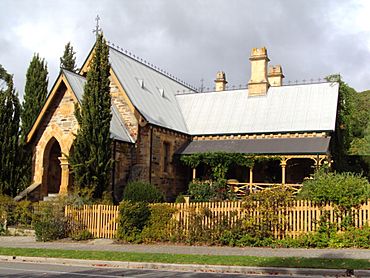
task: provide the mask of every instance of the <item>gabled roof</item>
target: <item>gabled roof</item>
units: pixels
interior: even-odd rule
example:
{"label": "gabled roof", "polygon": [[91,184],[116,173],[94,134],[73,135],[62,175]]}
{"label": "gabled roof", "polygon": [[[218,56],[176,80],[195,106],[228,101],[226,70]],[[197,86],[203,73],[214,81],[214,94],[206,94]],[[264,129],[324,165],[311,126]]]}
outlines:
{"label": "gabled roof", "polygon": [[[130,135],[121,119],[116,107],[112,104],[111,108],[112,114],[112,118],[110,124],[110,128],[111,138],[125,142],[134,143],[134,141]],[[63,73],[68,81],[79,102],[81,103],[84,91],[84,86],[86,82],[86,78],[80,75],[63,69]]]}
{"label": "gabled roof", "polygon": [[187,91],[192,90],[158,71],[110,47],[110,59],[111,67],[131,102],[139,112],[149,123],[181,132],[186,133],[188,132],[186,124],[175,96],[178,91]]}
{"label": "gabled roof", "polygon": [[[332,83],[309,84],[290,86],[270,87],[266,95],[249,97],[247,89],[219,92],[182,94],[177,93],[185,91],[189,93],[192,89],[149,66],[115,49],[110,47],[110,63],[114,75],[123,89],[130,103],[149,123],[192,135],[235,134],[272,133],[324,131],[334,131],[337,111],[339,83]],[[93,49],[85,63],[85,67],[93,54]]]}
{"label": "gabled roof", "polygon": [[189,134],[194,135],[228,134],[269,133],[324,131],[334,131],[337,112],[338,93],[339,83],[322,83],[320,84],[310,84],[290,86],[270,87],[266,95],[249,97],[248,90],[239,90],[205,93],[185,94],[176,96],[188,128]]}
{"label": "gabled roof", "polygon": [[[41,111],[27,136],[27,142],[30,142],[31,138],[32,138],[44,115],[52,101],[52,100],[57,92],[57,90],[62,81],[66,82],[71,89],[75,96],[75,100],[81,103],[82,98],[84,90],[84,86],[87,80],[82,76],[64,69],[62,69],[50,93],[47,98],[43,107]],[[131,137],[120,117],[118,112],[113,104],[111,108],[112,112],[112,119],[110,125],[111,138],[125,142],[134,143],[134,141]]]}

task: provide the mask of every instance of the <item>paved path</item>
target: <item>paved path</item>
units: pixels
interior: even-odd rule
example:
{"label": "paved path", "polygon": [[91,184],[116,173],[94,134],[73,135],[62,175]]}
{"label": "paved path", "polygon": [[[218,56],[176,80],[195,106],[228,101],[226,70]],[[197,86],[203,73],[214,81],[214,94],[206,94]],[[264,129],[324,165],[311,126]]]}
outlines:
{"label": "paved path", "polygon": [[188,254],[223,255],[259,256],[268,257],[296,257],[319,258],[342,258],[365,259],[370,259],[370,250],[360,249],[313,249],[291,248],[250,248],[203,246],[191,246],[181,245],[159,244],[146,245],[126,244],[117,244],[110,240],[99,239],[82,242],[59,241],[51,242],[36,242],[34,237],[6,237],[0,237],[0,247],[42,248],[75,250],[108,251],[134,252],[153,253]]}

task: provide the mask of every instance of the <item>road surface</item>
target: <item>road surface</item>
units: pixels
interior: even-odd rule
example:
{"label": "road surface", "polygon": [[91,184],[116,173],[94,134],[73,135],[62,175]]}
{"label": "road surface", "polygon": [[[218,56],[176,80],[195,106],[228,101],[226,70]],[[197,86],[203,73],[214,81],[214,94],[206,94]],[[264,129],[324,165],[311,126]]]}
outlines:
{"label": "road surface", "polygon": [[[215,278],[228,277],[232,278],[251,277],[255,277],[264,278],[271,277],[271,275],[266,276],[262,275],[248,275],[236,274],[214,273],[183,272],[148,270],[137,269],[107,268],[101,268],[81,266],[75,266],[51,264],[21,263],[17,262],[0,262],[0,277],[23,278],[49,277],[56,278],[87,278],[92,277],[115,278],[119,277],[132,278],[136,277],[145,278],[174,277],[183,278],[187,277],[194,278]],[[274,277],[284,278],[287,277],[291,278],[293,276],[288,276],[274,275]]]}

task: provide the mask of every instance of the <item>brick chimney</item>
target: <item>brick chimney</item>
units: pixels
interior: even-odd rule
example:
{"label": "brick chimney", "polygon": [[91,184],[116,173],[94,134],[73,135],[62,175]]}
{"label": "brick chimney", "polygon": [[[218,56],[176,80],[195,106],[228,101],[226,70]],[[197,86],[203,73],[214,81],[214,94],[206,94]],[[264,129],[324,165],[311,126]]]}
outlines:
{"label": "brick chimney", "polygon": [[226,76],[224,72],[222,71],[218,71],[220,72],[217,72],[215,81],[215,87],[216,91],[224,91],[226,89],[226,85],[228,82],[226,80]]}
{"label": "brick chimney", "polygon": [[268,81],[270,85],[270,86],[275,87],[282,86],[284,76],[283,74],[281,65],[276,65],[274,66],[269,66],[268,73]]}
{"label": "brick chimney", "polygon": [[248,83],[248,96],[257,96],[266,95],[269,87],[269,84],[267,74],[267,67],[269,60],[267,55],[267,51],[265,47],[261,48],[253,48],[251,52],[251,56],[249,59],[251,62],[251,77]]}

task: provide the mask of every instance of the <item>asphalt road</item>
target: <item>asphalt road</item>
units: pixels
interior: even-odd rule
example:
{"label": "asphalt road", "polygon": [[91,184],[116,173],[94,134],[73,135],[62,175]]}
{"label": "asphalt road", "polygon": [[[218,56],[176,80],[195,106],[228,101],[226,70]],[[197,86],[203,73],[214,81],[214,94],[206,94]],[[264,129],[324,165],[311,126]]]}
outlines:
{"label": "asphalt road", "polygon": [[[0,262],[0,277],[26,278],[43,277],[61,278],[62,277],[80,278],[97,277],[110,278],[123,277],[127,278],[134,277],[148,278],[151,277],[155,278],[160,277],[179,277],[203,278],[208,277],[212,278],[231,277],[229,278],[253,277],[266,278],[272,276],[256,275],[226,274],[224,273],[209,273],[187,272],[161,271],[151,270],[111,268],[99,268],[80,266],[71,266],[51,264],[21,263],[17,262]],[[283,278],[292,276],[273,276]]]}

